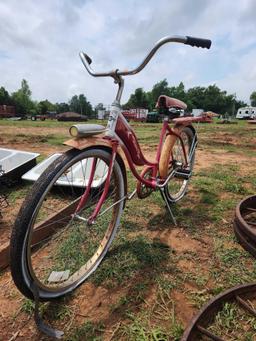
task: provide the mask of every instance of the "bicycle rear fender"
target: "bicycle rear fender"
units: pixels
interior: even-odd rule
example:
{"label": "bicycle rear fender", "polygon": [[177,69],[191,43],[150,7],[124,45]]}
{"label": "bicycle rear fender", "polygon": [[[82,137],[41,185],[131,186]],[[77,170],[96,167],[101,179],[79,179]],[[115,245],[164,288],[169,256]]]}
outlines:
{"label": "bicycle rear fender", "polygon": [[[102,134],[98,135],[94,135],[86,137],[77,138],[68,140],[63,143],[65,145],[71,147],[75,149],[83,150],[93,148],[101,148],[112,153],[112,148],[111,141],[102,137],[106,136]],[[124,180],[124,184],[125,194],[126,196],[128,188],[127,183],[126,167],[121,154],[122,150],[120,146],[118,146],[117,154],[116,155],[116,159],[121,169],[123,176]]]}

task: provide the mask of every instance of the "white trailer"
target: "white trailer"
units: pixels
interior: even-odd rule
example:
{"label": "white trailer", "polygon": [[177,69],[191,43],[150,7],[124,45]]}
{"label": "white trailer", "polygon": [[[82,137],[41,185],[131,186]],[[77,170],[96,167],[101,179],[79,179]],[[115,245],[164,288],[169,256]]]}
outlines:
{"label": "white trailer", "polygon": [[204,111],[203,109],[192,109],[192,114],[191,112],[192,116],[197,117],[201,115]]}
{"label": "white trailer", "polygon": [[249,107],[243,107],[238,109],[236,116],[237,119],[255,119],[256,117],[256,107],[251,107],[247,106]]}
{"label": "white trailer", "polygon": [[97,113],[97,119],[101,120],[105,119],[106,112],[105,109],[99,109]]}

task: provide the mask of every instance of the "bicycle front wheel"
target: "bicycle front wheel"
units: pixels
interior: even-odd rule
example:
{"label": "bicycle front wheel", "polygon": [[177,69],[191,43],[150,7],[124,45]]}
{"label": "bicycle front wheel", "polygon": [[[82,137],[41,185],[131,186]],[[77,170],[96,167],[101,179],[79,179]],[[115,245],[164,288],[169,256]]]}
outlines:
{"label": "bicycle front wheel", "polygon": [[[90,225],[87,222],[94,210],[104,189],[111,157],[110,153],[101,149],[91,149],[84,151],[71,150],[62,155],[50,165],[33,186],[31,191],[26,198],[17,217],[11,238],[11,270],[14,281],[19,290],[27,297],[33,298],[31,287],[32,283],[38,288],[40,300],[50,300],[69,293],[79,285],[97,268],[107,251],[113,239],[120,221],[123,205],[122,199],[124,195],[124,183],[121,168],[115,160],[109,186],[103,205],[94,223]],[[83,194],[86,190],[89,185],[89,196],[77,213],[76,210]]]}
{"label": "bicycle front wheel", "polygon": [[185,194],[187,190],[189,180],[186,176],[179,174],[183,171],[186,164],[186,159],[188,160],[188,164],[186,168],[187,173],[192,173],[194,164],[195,154],[195,149],[196,137],[194,131],[189,127],[184,127],[180,133],[181,140],[177,138],[171,152],[171,157],[169,169],[169,174],[173,171],[173,175],[167,184],[164,189],[167,198],[169,202],[176,202],[182,198]]}

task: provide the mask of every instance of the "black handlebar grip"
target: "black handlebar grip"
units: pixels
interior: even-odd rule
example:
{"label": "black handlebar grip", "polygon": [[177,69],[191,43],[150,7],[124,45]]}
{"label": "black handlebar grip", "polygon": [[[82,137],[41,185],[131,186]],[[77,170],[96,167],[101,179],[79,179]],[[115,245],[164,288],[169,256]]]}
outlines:
{"label": "black handlebar grip", "polygon": [[83,52],[83,54],[89,65],[92,63],[92,59],[86,54]]}
{"label": "black handlebar grip", "polygon": [[209,49],[211,46],[211,40],[207,39],[193,37],[187,36],[187,40],[185,44],[187,44],[193,46],[205,48]]}

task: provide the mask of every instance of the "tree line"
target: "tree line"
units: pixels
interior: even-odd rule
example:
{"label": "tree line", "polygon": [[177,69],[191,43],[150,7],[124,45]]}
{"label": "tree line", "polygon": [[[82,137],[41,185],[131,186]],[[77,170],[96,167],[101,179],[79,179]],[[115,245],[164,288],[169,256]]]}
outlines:
{"label": "tree line", "polygon": [[[179,99],[185,102],[188,106],[188,112],[195,108],[199,108],[221,114],[227,113],[232,115],[236,112],[238,108],[248,105],[246,103],[237,99],[235,94],[229,94],[215,85],[210,85],[207,87],[196,86],[187,90],[182,82],[177,86],[170,86],[165,78],[153,86],[151,91],[146,92],[141,88],[137,88],[130,96],[129,100],[123,105],[123,109],[138,108],[145,108],[151,111],[155,108],[156,101],[160,95],[165,95]],[[90,118],[95,117],[95,114],[98,109],[104,109],[103,103],[99,103],[94,110],[91,104],[87,99],[84,94],[74,95],[68,102],[52,103],[48,100],[36,101],[32,100],[32,93],[27,82],[24,78],[21,83],[21,88],[11,94],[3,87],[0,87],[0,105],[10,105],[15,106],[16,114],[23,116],[27,114],[32,115],[40,114],[44,115],[48,112],[55,112],[60,113],[68,111],[73,111],[81,114],[86,115]],[[256,90],[250,96],[251,105],[256,107]]]}
{"label": "tree line", "polygon": [[[165,79],[153,85],[152,91],[146,92],[141,88],[137,88],[133,94],[132,93],[128,101],[124,106],[125,109],[140,107],[149,109],[150,111],[154,109],[158,98],[161,95],[165,95],[176,98],[185,102],[188,107],[188,111],[190,111],[194,108],[200,108],[208,111],[212,111],[221,114],[229,113],[230,115],[235,114],[238,108],[246,106],[247,103],[237,99],[235,94],[228,94],[227,91],[224,91],[214,84],[207,87],[196,86],[187,90],[182,82],[177,86],[169,86],[168,81]],[[256,107],[256,90],[250,96],[251,105]]]}
{"label": "tree line", "polygon": [[52,103],[47,99],[40,101],[36,101],[32,100],[32,93],[27,82],[24,78],[21,83],[21,88],[9,95],[8,91],[4,87],[0,87],[0,105],[6,105],[15,106],[16,114],[20,116],[29,115],[44,115],[50,112],[62,113],[63,112],[72,111],[90,117],[94,117],[94,112],[93,108],[91,104],[86,98],[84,94],[74,95],[66,104],[65,102],[59,103]]}

